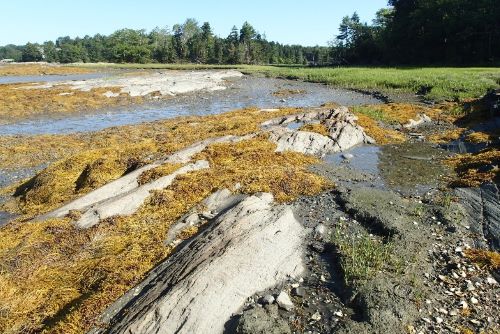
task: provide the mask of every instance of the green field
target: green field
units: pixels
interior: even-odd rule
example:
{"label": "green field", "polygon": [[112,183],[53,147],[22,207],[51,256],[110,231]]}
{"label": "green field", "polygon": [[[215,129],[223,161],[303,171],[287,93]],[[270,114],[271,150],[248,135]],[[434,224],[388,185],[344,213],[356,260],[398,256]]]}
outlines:
{"label": "green field", "polygon": [[84,66],[96,66],[135,69],[162,69],[185,70],[208,69],[237,69],[247,74],[262,74],[267,76],[302,80],[306,81],[323,83],[337,87],[369,91],[379,91],[390,95],[396,93],[411,94],[420,93],[427,99],[436,101],[449,100],[454,101],[479,97],[485,94],[488,89],[500,88],[500,68],[380,68],[358,67],[317,68],[289,66],[227,65],[166,64],[102,64],[96,65],[90,64]]}

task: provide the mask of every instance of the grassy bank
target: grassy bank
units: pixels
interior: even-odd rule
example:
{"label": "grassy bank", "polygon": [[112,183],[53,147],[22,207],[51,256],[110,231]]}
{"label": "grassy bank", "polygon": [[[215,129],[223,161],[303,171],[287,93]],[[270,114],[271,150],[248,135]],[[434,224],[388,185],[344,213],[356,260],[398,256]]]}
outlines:
{"label": "grassy bank", "polygon": [[182,70],[213,69],[237,69],[247,74],[263,74],[269,77],[276,77],[303,80],[313,82],[323,83],[337,87],[369,91],[378,91],[388,94],[414,94],[419,93],[428,99],[437,101],[448,100],[461,100],[481,97],[488,89],[500,88],[500,68],[453,68],[449,67],[431,68],[341,67],[318,68],[291,66],[226,65],[169,64],[84,64],[85,67],[136,69],[159,69]]}
{"label": "grassy bank", "polygon": [[244,68],[242,72],[253,73],[261,73],[271,77],[280,77],[324,83],[338,87],[370,91],[378,91],[389,94],[414,94],[419,93],[428,99],[437,101],[446,100],[461,100],[480,97],[489,89],[500,87],[500,68],[364,68],[360,67],[346,68],[303,68],[260,66]]}

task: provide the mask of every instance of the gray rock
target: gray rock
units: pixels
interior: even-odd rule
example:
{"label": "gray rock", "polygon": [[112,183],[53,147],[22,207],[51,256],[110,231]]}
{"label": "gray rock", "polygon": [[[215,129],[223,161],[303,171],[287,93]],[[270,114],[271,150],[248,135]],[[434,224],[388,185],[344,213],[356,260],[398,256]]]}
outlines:
{"label": "gray rock", "polygon": [[170,174],[162,177],[149,183],[140,186],[132,191],[120,196],[116,196],[102,202],[97,203],[86,210],[79,219],[74,223],[81,228],[87,228],[97,224],[102,220],[117,215],[130,215],[139,209],[139,208],[150,195],[150,191],[163,189],[169,186],[178,175],[182,175],[192,171],[209,168],[208,161],[201,160],[194,163],[189,164],[182,167]]}
{"label": "gray rock", "polygon": [[304,288],[300,287],[295,287],[297,288],[293,288],[291,292],[293,296],[305,297],[306,293]]}
{"label": "gray rock", "polygon": [[483,185],[479,188],[459,188],[455,190],[456,195],[461,199],[462,206],[466,209],[468,225],[470,225],[472,231],[482,236],[476,239],[477,247],[484,246],[482,239],[483,236],[488,242],[488,246],[497,251],[500,251],[500,191],[496,184],[491,183]]}
{"label": "gray rock", "polygon": [[[359,144],[366,143],[374,143],[373,139],[365,134],[364,129],[356,124],[357,118],[345,107],[339,107],[332,110],[319,109],[310,113],[299,115],[268,121],[262,124],[265,129],[270,132],[270,139],[277,144],[276,152],[291,151],[320,156],[327,154],[346,150]],[[299,122],[310,123],[319,121],[324,125],[329,132],[328,137],[318,133],[303,131],[295,131],[287,128],[286,125],[292,122]]]}
{"label": "gray rock", "polygon": [[[107,324],[106,332],[119,333],[202,333],[207,334],[223,332],[226,322],[243,307],[248,297],[283,283],[290,278],[299,277],[304,270],[302,244],[305,234],[304,227],[295,217],[291,208],[285,205],[273,205],[273,196],[263,193],[247,197],[218,217],[207,228],[150,273],[146,279],[113,304],[99,319],[99,323]],[[286,294],[279,299],[281,304],[289,309],[293,305]],[[91,333],[101,333],[103,329],[95,329]]]}
{"label": "gray rock", "polygon": [[237,334],[291,334],[292,332],[287,322],[279,316],[277,305],[270,305],[263,308],[257,307],[243,312],[242,316],[240,317],[236,331]]}
{"label": "gray rock", "polygon": [[314,228],[314,232],[316,236],[320,237],[324,237],[326,235],[327,229],[325,225],[321,223]]}
{"label": "gray rock", "polygon": [[350,160],[350,159],[354,158],[354,155],[349,153],[344,153],[343,155],[342,153],[342,158],[346,160]]}
{"label": "gray rock", "polygon": [[410,119],[407,123],[402,126],[405,128],[410,129],[415,128],[419,126],[425,124],[423,123],[428,123],[432,121],[431,118],[424,114],[418,114],[416,120]]}
{"label": "gray rock", "polygon": [[276,299],[278,306],[288,311],[292,310],[294,307],[294,305],[287,292],[283,291],[282,290]]}
{"label": "gray rock", "polygon": [[201,220],[200,219],[198,214],[196,213],[192,213],[194,214],[190,214],[185,220],[185,223],[190,226],[194,226],[200,223]]}
{"label": "gray rock", "polygon": [[272,304],[274,303],[275,299],[272,295],[268,294],[260,298],[259,303],[263,305],[267,305]]}
{"label": "gray rock", "polygon": [[165,159],[142,167],[127,174],[118,179],[92,191],[73,201],[57,209],[34,219],[36,220],[44,220],[48,218],[64,217],[72,210],[77,210],[83,212],[82,218],[75,223],[79,227],[89,227],[97,224],[99,220],[117,214],[132,214],[142,204],[144,199],[149,196],[149,191],[168,186],[176,175],[188,172],[190,168],[208,168],[208,163],[201,166],[200,163],[186,165],[177,171],[169,175],[140,186],[137,181],[140,175],[144,172],[159,166],[164,163],[189,163],[193,156],[203,150],[209,145],[215,143],[232,142],[236,142],[251,138],[253,135],[245,136],[227,136],[212,138],[196,143],[184,149],[174,153]]}
{"label": "gray rock", "polygon": [[335,141],[328,137],[317,133],[302,131],[292,131],[288,129],[280,128],[274,128],[269,138],[277,144],[277,152],[291,151],[314,155],[321,156],[330,152],[337,152],[338,150],[335,145]]}

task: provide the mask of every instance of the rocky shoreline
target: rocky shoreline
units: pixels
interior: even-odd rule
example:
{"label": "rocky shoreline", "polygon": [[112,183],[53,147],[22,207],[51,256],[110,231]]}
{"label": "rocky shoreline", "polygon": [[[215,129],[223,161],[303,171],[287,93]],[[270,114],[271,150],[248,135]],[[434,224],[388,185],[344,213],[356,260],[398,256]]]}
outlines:
{"label": "rocky shoreline", "polygon": [[[187,121],[175,137],[186,140],[177,147],[154,146],[163,135],[151,131],[149,142],[104,161],[98,151],[91,151],[87,165],[71,157],[53,165],[16,189],[15,204],[30,213],[7,225],[15,234],[2,231],[12,245],[32,250],[61,246],[35,240],[16,240],[18,234],[30,238],[34,230],[48,240],[67,242],[70,235],[79,245],[82,254],[59,255],[70,267],[78,265],[82,255],[92,265],[72,274],[91,273],[90,282],[82,282],[79,306],[92,299],[77,316],[90,318],[81,326],[92,333],[263,333],[451,333],[490,332],[499,331],[499,258],[500,199],[495,177],[496,141],[486,141],[487,151],[478,152],[494,156],[475,172],[491,178],[476,188],[448,187],[454,169],[444,163],[453,155],[443,145],[427,142],[427,138],[444,128],[441,123],[420,112],[396,126],[373,121],[368,129],[346,106],[327,106],[298,109],[254,109],[220,116],[220,123],[207,118],[204,123]],[[107,281],[119,275],[115,268],[133,256],[135,260],[120,268],[121,290],[126,294],[115,292],[109,299]],[[376,146],[375,140],[390,129],[406,141]],[[75,178],[75,187],[68,190],[54,181],[56,177]],[[154,249],[155,254],[148,264],[138,269],[133,267]],[[47,322],[56,327],[60,311],[73,312],[64,308],[49,316]],[[193,128],[204,126],[204,139],[192,135]],[[15,266],[10,260],[5,267],[13,271],[29,262]],[[108,299],[99,304],[93,294]],[[130,279],[128,266],[138,272]],[[46,258],[38,253],[40,263],[46,265]],[[89,305],[99,305],[89,313]]]}

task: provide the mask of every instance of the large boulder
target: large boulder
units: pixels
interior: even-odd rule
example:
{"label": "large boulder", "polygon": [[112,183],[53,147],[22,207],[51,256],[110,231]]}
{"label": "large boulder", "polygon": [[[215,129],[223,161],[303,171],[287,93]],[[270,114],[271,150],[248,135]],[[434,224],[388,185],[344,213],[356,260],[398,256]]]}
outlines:
{"label": "large boulder", "polygon": [[[197,334],[222,333],[231,316],[239,312],[248,297],[281,283],[291,277],[296,277],[303,272],[302,243],[305,231],[302,225],[296,220],[290,207],[284,205],[274,206],[271,194],[261,194],[247,197],[215,218],[211,224],[166,261],[154,269],[145,280],[110,307],[102,317],[103,326],[109,326],[105,331],[116,333],[184,333]],[[104,332],[102,329],[94,329],[94,333]]]}
{"label": "large boulder", "polygon": [[[320,156],[328,154],[347,150],[357,145],[365,143],[374,143],[374,140],[365,133],[363,128],[357,124],[357,117],[352,114],[346,107],[340,107],[330,110],[320,109],[301,114],[276,119],[268,121],[262,124],[263,128],[270,133],[270,139],[276,143],[278,152],[287,151],[291,151]],[[328,130],[328,135],[312,132],[289,129],[288,125],[293,122],[308,124],[314,122],[320,122]]]}

